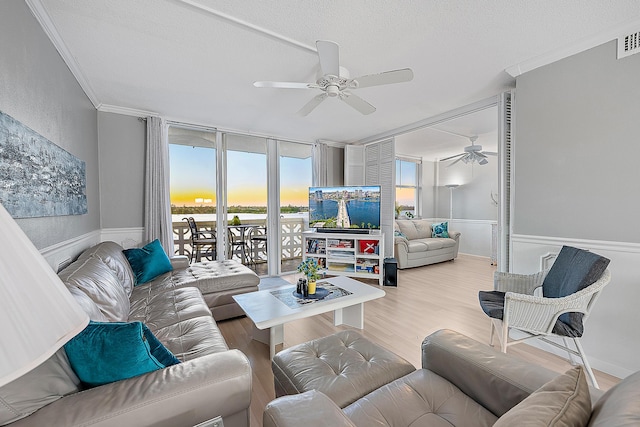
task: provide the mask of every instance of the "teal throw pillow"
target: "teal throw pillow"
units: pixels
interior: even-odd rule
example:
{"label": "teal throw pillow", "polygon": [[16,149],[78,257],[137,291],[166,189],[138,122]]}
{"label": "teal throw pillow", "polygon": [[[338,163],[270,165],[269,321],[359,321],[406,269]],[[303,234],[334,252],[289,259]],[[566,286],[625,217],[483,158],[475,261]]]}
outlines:
{"label": "teal throw pillow", "polygon": [[80,380],[85,384],[92,387],[134,377],[180,363],[178,359],[167,349],[162,344],[142,322],[97,322],[91,321],[85,329],[64,345],[65,350],[72,368]]}
{"label": "teal throw pillow", "polygon": [[401,231],[395,230],[394,232],[394,236],[396,237],[400,237],[406,239],[407,239],[407,236],[403,233]]}
{"label": "teal throw pillow", "polygon": [[141,248],[136,248],[124,250],[123,252],[130,264],[136,278],[136,286],[150,281],[162,274],[169,272],[173,270],[172,264],[167,256],[158,239],[157,239]]}
{"label": "teal throw pillow", "polygon": [[447,238],[449,237],[448,228],[448,222],[443,222],[441,223],[433,224],[432,227],[432,237],[437,238]]}

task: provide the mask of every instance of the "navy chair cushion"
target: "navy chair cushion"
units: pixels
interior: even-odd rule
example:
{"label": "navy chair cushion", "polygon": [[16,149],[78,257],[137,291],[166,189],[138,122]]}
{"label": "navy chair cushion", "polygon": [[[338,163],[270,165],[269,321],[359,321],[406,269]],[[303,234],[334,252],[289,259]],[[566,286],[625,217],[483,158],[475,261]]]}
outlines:
{"label": "navy chair cushion", "polygon": [[[611,260],[594,253],[569,246],[563,246],[542,285],[543,297],[554,298],[564,297],[575,293],[587,287],[597,281],[602,275]],[[574,331],[582,337],[583,329],[582,321],[583,313],[565,313],[558,319],[569,327],[568,332]],[[576,336],[572,334],[567,336]]]}

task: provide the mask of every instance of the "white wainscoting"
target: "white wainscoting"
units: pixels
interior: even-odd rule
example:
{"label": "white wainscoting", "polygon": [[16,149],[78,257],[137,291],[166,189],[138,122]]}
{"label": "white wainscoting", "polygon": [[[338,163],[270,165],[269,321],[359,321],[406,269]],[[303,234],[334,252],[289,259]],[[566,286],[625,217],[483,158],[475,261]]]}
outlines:
{"label": "white wainscoting", "polygon": [[74,261],[82,251],[102,241],[114,241],[126,248],[138,246],[142,241],[144,228],[117,228],[97,230],[42,249],[40,252],[54,271],[58,271]]}
{"label": "white wainscoting", "polygon": [[[620,378],[623,378],[640,369],[640,328],[640,245],[636,243],[587,240],[523,235],[512,235],[512,272],[525,274],[539,271],[555,257],[563,245],[573,246],[597,253],[611,260],[609,267],[612,277],[610,284],[604,289],[585,324],[585,333],[582,339],[583,346],[592,367]],[[566,353],[533,339],[530,344],[565,357]]]}
{"label": "white wainscoting", "polygon": [[70,264],[82,251],[100,242],[101,235],[100,230],[95,230],[95,231],[58,243],[40,250],[40,252],[52,268],[56,272]]}
{"label": "white wainscoting", "polygon": [[492,241],[491,226],[497,221],[483,220],[453,219],[449,221],[449,229],[461,232],[459,247],[459,252],[462,253],[490,258],[492,251],[491,245]]}

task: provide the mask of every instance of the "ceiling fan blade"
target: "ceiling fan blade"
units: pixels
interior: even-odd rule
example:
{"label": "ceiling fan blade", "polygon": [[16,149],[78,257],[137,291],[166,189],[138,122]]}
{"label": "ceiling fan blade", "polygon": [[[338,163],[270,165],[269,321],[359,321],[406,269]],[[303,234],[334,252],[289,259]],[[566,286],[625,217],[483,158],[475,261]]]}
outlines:
{"label": "ceiling fan blade", "polygon": [[441,159],[438,160],[440,161],[445,161],[458,157],[466,155],[466,153],[463,153],[459,154],[445,158]]}
{"label": "ceiling fan blade", "polygon": [[482,154],[487,155],[493,156],[497,156],[498,154],[497,152],[493,152],[483,151]]}
{"label": "ceiling fan blade", "polygon": [[380,85],[392,84],[410,81],[413,79],[413,71],[409,68],[399,70],[389,71],[377,74],[368,75],[359,77],[352,80],[357,88],[368,87]]}
{"label": "ceiling fan blade", "polygon": [[450,167],[466,158],[465,156],[462,156],[460,157],[445,167],[448,167],[446,168]]}
{"label": "ceiling fan blade", "polygon": [[323,75],[329,75],[340,76],[339,65],[339,47],[337,43],[325,40],[318,40],[316,43],[320,64]]}
{"label": "ceiling fan blade", "polygon": [[306,116],[318,106],[321,102],[325,100],[328,96],[326,93],[321,93],[323,94],[318,95],[313,98],[298,111],[298,114],[302,116]]}
{"label": "ceiling fan blade", "polygon": [[305,89],[312,88],[314,86],[308,83],[294,82],[286,82],[264,81],[257,81],[252,84],[256,87],[265,88],[275,88],[298,89]]}
{"label": "ceiling fan blade", "polygon": [[347,92],[340,92],[340,99],[361,113],[365,115],[371,114],[376,111],[376,108],[363,99],[351,93]]}

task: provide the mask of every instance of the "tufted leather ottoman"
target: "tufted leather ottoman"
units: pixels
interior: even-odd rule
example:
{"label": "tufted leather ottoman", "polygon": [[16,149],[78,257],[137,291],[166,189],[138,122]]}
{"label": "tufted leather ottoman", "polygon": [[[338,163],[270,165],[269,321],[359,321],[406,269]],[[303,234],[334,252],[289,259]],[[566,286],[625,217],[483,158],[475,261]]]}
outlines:
{"label": "tufted leather ottoman", "polygon": [[345,407],[374,390],[414,371],[415,367],[404,359],[384,348],[373,343],[354,331],[348,330],[285,349],[274,356],[272,364],[276,397],[300,393],[311,390],[321,391],[333,400],[341,408]]}

